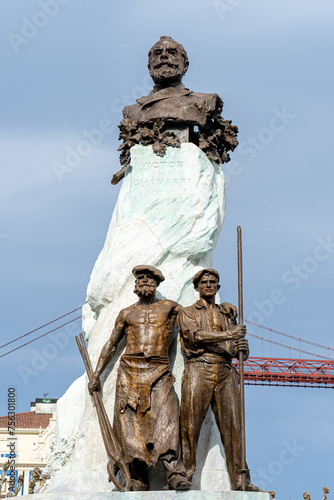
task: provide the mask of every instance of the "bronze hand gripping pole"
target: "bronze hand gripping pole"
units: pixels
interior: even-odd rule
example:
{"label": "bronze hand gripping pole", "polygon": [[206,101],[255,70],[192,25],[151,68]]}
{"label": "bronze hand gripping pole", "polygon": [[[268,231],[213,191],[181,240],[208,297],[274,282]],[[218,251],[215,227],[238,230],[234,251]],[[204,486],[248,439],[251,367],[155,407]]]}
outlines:
{"label": "bronze hand gripping pole", "polygon": [[[112,428],[99,391],[94,391],[92,395],[95,404],[103,440],[109,460],[107,465],[107,469],[110,483],[112,481],[117,488],[122,491],[130,491],[131,479],[130,474],[127,466],[121,456],[120,448]],[[86,345],[84,337],[82,333],[80,333],[80,340],[76,336],[76,341],[86,369],[88,380],[90,380],[93,372]],[[125,479],[126,485],[122,486],[116,478],[117,469],[121,470]]]}
{"label": "bronze hand gripping pole", "polygon": [[[240,471],[242,475],[242,490],[245,491],[246,487],[246,477],[245,475],[248,471],[246,460],[246,452],[245,429],[245,408],[244,385],[244,365],[243,352],[239,350],[239,374],[240,396],[240,415],[241,437],[241,469]],[[243,280],[242,257],[242,244],[241,227],[237,225],[237,246],[238,268],[238,300],[239,320],[239,324],[243,324]]]}

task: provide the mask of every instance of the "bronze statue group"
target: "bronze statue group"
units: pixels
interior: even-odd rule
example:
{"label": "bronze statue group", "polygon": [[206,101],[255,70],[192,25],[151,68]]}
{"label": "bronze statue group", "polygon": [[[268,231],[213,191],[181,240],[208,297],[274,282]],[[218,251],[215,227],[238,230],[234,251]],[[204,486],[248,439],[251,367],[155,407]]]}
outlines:
{"label": "bronze statue group", "polygon": [[[200,297],[193,305],[184,308],[174,301],[156,299],[156,289],[165,278],[160,270],[148,265],[139,265],[132,270],[136,280],[134,292],[140,297],[137,302],[120,311],[109,339],[103,348],[88,386],[90,393],[101,390],[100,377],[122,338],[126,338],[126,347],[119,364],[115,398],[113,427],[121,450],[122,457],[130,470],[132,490],[146,490],[148,486],[147,466],[155,466],[159,460],[163,462],[166,472],[168,487],[172,489],[190,489],[196,466],[196,448],[202,424],[210,404],[214,413],[226,454],[227,467],[233,490],[242,490],[240,427],[240,410],[238,376],[230,361],[242,351],[245,360],[249,353],[245,325],[236,325],[237,309],[229,303],[215,304],[215,297],[220,287],[218,271],[211,269],[202,269],[193,277],[193,284]],[[181,347],[185,358],[180,409],[173,385],[175,379],[170,369],[168,349],[173,338],[175,321],[179,327]],[[259,491],[251,482],[247,472],[246,491]]]}

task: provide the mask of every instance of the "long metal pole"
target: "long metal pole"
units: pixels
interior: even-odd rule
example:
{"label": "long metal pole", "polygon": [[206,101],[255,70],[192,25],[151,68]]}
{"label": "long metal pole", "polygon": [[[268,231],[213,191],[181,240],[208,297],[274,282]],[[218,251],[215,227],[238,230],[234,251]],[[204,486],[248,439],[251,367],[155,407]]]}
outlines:
{"label": "long metal pole", "polygon": [[[239,374],[240,396],[240,415],[241,437],[241,462],[242,484],[242,490],[245,491],[246,487],[246,472],[248,471],[246,461],[246,451],[245,428],[245,408],[244,385],[244,365],[243,352],[239,351]],[[242,254],[242,240],[241,227],[237,226],[237,248],[238,270],[238,300],[239,320],[239,324],[243,324],[243,277]]]}
{"label": "long metal pole", "polygon": [[[98,391],[93,391],[93,398],[98,416],[102,437],[107,453],[109,460],[107,465],[107,469],[109,477],[109,481],[112,481],[119,490],[124,491],[130,491],[131,479],[129,471],[124,461],[121,457],[121,452],[115,435],[113,431],[100,394]],[[80,332],[80,339],[76,336],[76,341],[81,355],[84,362],[88,378],[90,380],[93,372],[83,334]],[[121,485],[116,478],[115,471],[115,467],[121,470],[125,479],[125,486]]]}

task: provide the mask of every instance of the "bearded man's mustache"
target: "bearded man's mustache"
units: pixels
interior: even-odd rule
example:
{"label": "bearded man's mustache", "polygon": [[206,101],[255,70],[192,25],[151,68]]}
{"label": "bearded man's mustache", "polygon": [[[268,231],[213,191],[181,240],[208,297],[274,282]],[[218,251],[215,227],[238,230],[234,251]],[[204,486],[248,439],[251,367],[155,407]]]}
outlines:
{"label": "bearded man's mustache", "polygon": [[176,64],[171,63],[167,62],[163,62],[156,64],[154,67],[154,69],[159,69],[163,66],[167,66],[171,68],[176,68],[180,67]]}
{"label": "bearded man's mustache", "polygon": [[146,296],[155,294],[156,288],[154,285],[146,285],[148,284],[140,285],[136,284],[134,289],[134,293],[135,293],[139,296]]}

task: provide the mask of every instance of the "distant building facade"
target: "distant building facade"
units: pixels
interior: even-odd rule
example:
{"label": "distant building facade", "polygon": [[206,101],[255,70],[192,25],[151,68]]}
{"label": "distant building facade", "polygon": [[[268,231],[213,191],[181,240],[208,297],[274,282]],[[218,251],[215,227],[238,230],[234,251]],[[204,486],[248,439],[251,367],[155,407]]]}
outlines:
{"label": "distant building facade", "polygon": [[[10,452],[8,445],[10,441],[15,442],[15,479],[16,483],[19,475],[23,474],[24,479],[20,493],[18,495],[28,494],[28,488],[32,472],[35,467],[39,467],[43,471],[47,464],[47,458],[50,452],[50,445],[55,433],[55,412],[57,399],[43,399],[37,398],[31,405],[31,411],[17,414],[15,420],[15,436],[10,436],[8,430],[8,415],[0,417],[0,473],[1,475],[3,465],[8,461]],[[8,481],[2,486],[0,498],[6,498],[8,491]],[[9,471],[7,471],[4,476],[9,477]]]}

